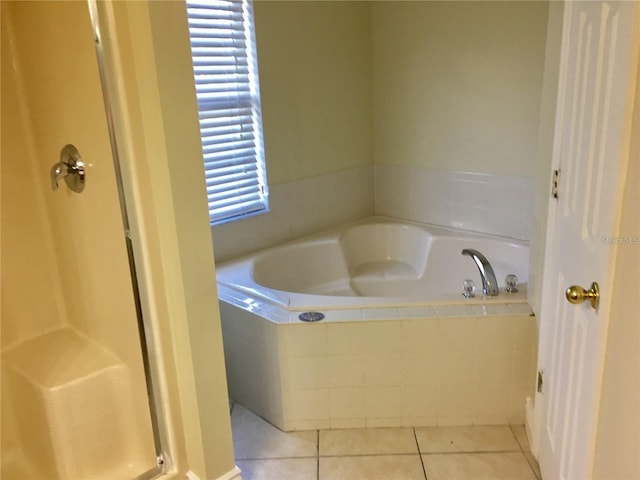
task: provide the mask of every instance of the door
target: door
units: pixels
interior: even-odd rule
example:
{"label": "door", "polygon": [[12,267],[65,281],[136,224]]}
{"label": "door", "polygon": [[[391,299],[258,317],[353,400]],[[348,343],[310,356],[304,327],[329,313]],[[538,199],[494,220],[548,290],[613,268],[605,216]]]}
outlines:
{"label": "door", "polygon": [[[542,392],[536,399],[538,457],[544,479],[590,479],[594,457],[595,437],[612,281],[612,268],[615,254],[614,237],[617,229],[624,177],[628,156],[629,132],[638,38],[638,2],[569,1],[565,3],[559,91],[557,107],[553,167],[560,171],[558,199],[551,200],[548,225],[547,256],[544,273],[540,338],[539,367],[544,370]],[[570,304],[565,297],[565,290],[572,284],[588,288],[596,281],[601,289],[598,309],[593,308],[589,302]]]}

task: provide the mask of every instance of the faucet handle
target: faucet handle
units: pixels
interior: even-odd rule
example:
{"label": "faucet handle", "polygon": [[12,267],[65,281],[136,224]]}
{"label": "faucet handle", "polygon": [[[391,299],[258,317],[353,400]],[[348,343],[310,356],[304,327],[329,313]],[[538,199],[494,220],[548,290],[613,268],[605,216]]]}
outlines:
{"label": "faucet handle", "polygon": [[465,279],[463,282],[463,290],[462,296],[466,298],[474,298],[475,296],[475,283],[473,280],[469,279]]}
{"label": "faucet handle", "polygon": [[514,293],[518,292],[517,283],[518,283],[518,279],[516,275],[514,274],[508,274],[505,278],[505,291],[509,293]]}
{"label": "faucet handle", "polygon": [[51,187],[53,191],[57,191],[59,186],[58,184],[58,180],[63,178],[67,176],[69,172],[65,163],[60,162],[53,165],[50,172]]}

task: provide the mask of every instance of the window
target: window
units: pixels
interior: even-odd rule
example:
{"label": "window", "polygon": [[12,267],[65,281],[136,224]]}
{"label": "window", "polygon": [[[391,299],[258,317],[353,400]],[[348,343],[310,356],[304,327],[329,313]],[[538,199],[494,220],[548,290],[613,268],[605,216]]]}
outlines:
{"label": "window", "polygon": [[251,0],[187,0],[187,10],[203,152],[210,220],[212,224],[222,223],[247,215],[268,211],[268,189],[266,180],[254,27]]}

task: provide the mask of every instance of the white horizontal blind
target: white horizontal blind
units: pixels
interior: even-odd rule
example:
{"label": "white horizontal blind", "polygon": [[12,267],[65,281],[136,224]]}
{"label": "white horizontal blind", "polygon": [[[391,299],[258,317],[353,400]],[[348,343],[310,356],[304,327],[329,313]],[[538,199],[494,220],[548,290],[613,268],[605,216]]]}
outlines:
{"label": "white horizontal blind", "polygon": [[262,133],[261,113],[252,7],[250,0],[186,0],[202,144],[211,224],[220,223],[237,217],[268,210],[268,195]]}

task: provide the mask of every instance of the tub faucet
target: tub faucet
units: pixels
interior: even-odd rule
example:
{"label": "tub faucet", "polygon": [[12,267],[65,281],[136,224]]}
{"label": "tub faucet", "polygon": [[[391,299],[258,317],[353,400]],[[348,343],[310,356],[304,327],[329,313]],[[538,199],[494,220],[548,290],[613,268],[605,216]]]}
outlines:
{"label": "tub faucet", "polygon": [[479,270],[482,282],[483,294],[489,296],[494,296],[498,295],[498,288],[495,274],[492,267],[486,257],[478,251],[474,249],[463,249],[461,253],[464,255],[470,256],[476,264]]}

